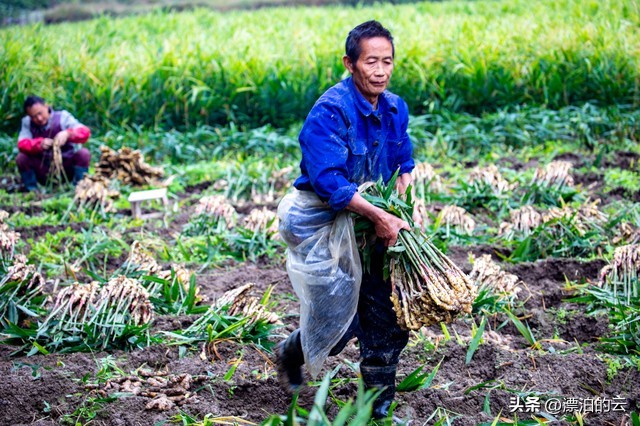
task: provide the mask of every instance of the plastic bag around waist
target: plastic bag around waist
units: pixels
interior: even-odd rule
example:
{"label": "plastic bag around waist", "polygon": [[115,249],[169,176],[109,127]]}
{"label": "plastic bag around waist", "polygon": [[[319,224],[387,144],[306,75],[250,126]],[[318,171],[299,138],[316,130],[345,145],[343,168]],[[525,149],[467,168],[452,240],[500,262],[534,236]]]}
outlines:
{"label": "plastic bag around waist", "polygon": [[352,321],[357,309],[362,273],[362,268],[358,252],[352,218],[347,210],[336,212],[318,198],[314,192],[296,190],[283,198],[278,207],[279,233],[288,245],[287,260],[287,271],[295,292],[300,301],[300,324],[302,345],[307,367],[313,378],[318,375],[330,351],[345,333]]}

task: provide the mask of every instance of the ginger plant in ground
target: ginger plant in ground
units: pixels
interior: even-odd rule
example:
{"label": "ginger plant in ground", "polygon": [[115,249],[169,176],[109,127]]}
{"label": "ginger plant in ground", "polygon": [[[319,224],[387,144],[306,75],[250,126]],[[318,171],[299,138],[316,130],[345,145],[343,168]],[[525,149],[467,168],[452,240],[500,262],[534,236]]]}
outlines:
{"label": "ginger plant in ground", "polygon": [[599,287],[590,286],[583,289],[583,294],[573,299],[574,302],[588,303],[590,311],[605,311],[608,317],[610,330],[608,336],[600,339],[601,343],[600,349],[608,352],[629,355],[640,355],[640,285],[638,281],[638,273],[640,269],[640,245],[634,244],[616,248],[610,264],[601,269]]}
{"label": "ginger plant in ground", "polygon": [[244,259],[248,258],[254,261],[261,257],[273,258],[284,251],[284,244],[281,240],[278,231],[278,218],[274,212],[264,207],[261,209],[252,209],[250,213],[242,220],[242,225],[235,228],[233,233],[228,235],[229,249],[233,251],[235,256]]}
{"label": "ginger plant in ground", "polygon": [[463,235],[472,235],[476,225],[476,223],[472,216],[463,208],[453,205],[448,205],[442,209],[437,218],[437,224],[440,226],[444,226],[446,231],[445,236],[450,237],[450,231],[453,230],[457,233]]}
{"label": "ginger plant in ground", "polygon": [[110,279],[103,287],[95,281],[88,284],[76,283],[61,290],[56,297],[54,305],[46,319],[40,324],[34,340],[49,350],[73,350],[104,349],[112,347],[122,347],[146,345],[149,340],[148,327],[155,314],[147,291],[138,281],[121,276]]}
{"label": "ginger plant in ground", "polygon": [[524,284],[518,277],[503,270],[497,263],[493,261],[490,255],[486,254],[478,258],[471,255],[471,260],[473,268],[468,277],[475,282],[478,287],[478,295],[473,304],[473,312],[482,312],[491,314],[501,310],[503,308],[513,305],[522,289]]}
{"label": "ginger plant in ground", "polygon": [[537,168],[531,183],[540,185],[559,188],[563,186],[574,186],[574,179],[570,174],[572,167],[572,163],[565,161],[553,161],[543,168]]}
{"label": "ginger plant in ground", "polygon": [[605,228],[607,216],[598,209],[598,200],[591,202],[586,202],[577,207],[564,204],[559,207],[552,207],[539,213],[532,207],[526,205],[520,209],[510,212],[511,222],[500,224],[500,238],[514,245],[514,249],[511,255],[511,260],[528,261],[550,256],[559,257],[585,257],[592,256],[602,250],[606,241]]}
{"label": "ginger plant in ground", "polygon": [[269,311],[267,307],[273,287],[269,287],[261,299],[249,295],[255,284],[248,283],[237,288],[228,291],[219,297],[208,309],[205,313],[186,329],[171,333],[165,333],[178,344],[187,343],[203,343],[203,356],[215,352],[217,342],[221,340],[231,340],[240,342],[251,343],[268,350],[274,344],[269,339],[272,329],[280,323],[278,315]]}
{"label": "ginger plant in ground", "polygon": [[503,178],[496,165],[492,164],[483,168],[477,167],[473,169],[469,176],[470,181],[475,185],[479,187],[488,186],[495,195],[500,195],[516,187]]}
{"label": "ginger plant in ground", "polygon": [[252,231],[254,233],[261,232],[265,232],[271,239],[279,239],[278,230],[278,219],[275,213],[265,207],[261,209],[252,209],[242,222],[242,226],[248,230]]}
{"label": "ginger plant in ground", "polygon": [[443,187],[442,180],[432,167],[432,165],[426,162],[417,163],[412,173],[413,185],[419,199],[426,199],[427,193],[430,192],[438,193],[443,191]]}
{"label": "ginger plant in ground", "polygon": [[5,327],[10,324],[21,325],[31,319],[35,319],[41,312],[46,299],[44,288],[45,281],[41,274],[37,272],[33,265],[28,265],[25,255],[18,254],[11,261],[5,260],[0,261],[0,326]]}
{"label": "ginger plant in ground", "polygon": [[571,175],[572,165],[570,162],[562,161],[553,161],[543,168],[537,168],[531,181],[525,190],[523,196],[522,203],[527,204],[534,204],[538,203],[557,206],[569,201],[578,199],[582,196],[574,186],[574,180]]}
{"label": "ginger plant in ground", "polygon": [[97,175],[86,175],[76,186],[74,199],[72,204],[70,205],[69,210],[74,207],[77,209],[92,209],[99,210],[103,216],[107,213],[114,211],[113,200],[120,196],[120,192],[115,189],[111,189],[111,180],[103,176]]}
{"label": "ginger plant in ground", "polygon": [[4,221],[9,217],[9,213],[3,210],[0,210],[0,261],[9,261],[13,258],[15,250],[15,246],[20,238],[20,234],[12,230]]}
{"label": "ginger plant in ground", "polygon": [[197,205],[193,216],[183,229],[183,234],[188,236],[203,235],[216,235],[227,231],[233,228],[237,222],[237,213],[235,209],[224,196],[218,195],[212,196],[205,196],[200,199]]}
{"label": "ginger plant in ground", "polygon": [[503,211],[507,209],[510,204],[512,191],[517,185],[509,183],[501,174],[496,165],[491,164],[485,167],[475,167],[471,171],[460,178],[454,186],[453,195],[455,199],[454,203],[470,211],[474,212],[479,209],[487,209],[499,211]]}
{"label": "ginger plant in ground", "polygon": [[510,218],[510,222],[502,222],[500,225],[499,234],[506,239],[513,239],[516,234],[527,236],[542,223],[542,216],[531,206],[527,205],[509,212]]}
{"label": "ginger plant in ground", "polygon": [[126,276],[140,279],[142,284],[148,291],[152,302],[157,312],[163,314],[192,314],[204,312],[207,307],[198,305],[205,299],[196,283],[195,275],[181,264],[173,264],[167,269],[158,264],[150,252],[138,241],[134,241],[128,258],[119,270]]}
{"label": "ginger plant in ground", "polygon": [[634,244],[616,248],[612,259],[609,265],[605,266],[600,273],[600,285],[604,288],[613,292],[614,296],[622,298],[626,303],[630,303],[631,299],[640,297],[640,284],[638,279],[640,268],[640,245]]}
{"label": "ginger plant in ground", "polygon": [[15,255],[15,244],[20,240],[20,234],[11,230],[5,222],[9,215],[6,211],[0,209],[0,326],[5,327],[11,324],[17,325],[39,315],[46,300],[44,289],[45,280],[32,264],[27,264],[27,257],[21,254]]}

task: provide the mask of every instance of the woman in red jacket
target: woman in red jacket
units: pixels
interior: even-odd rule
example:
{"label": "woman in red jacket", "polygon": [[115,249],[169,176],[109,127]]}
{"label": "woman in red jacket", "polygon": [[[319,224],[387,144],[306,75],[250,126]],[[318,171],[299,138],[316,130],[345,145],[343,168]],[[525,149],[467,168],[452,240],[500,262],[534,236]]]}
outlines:
{"label": "woman in red jacket", "polygon": [[37,190],[37,183],[45,184],[46,182],[53,155],[52,147],[56,145],[60,146],[63,160],[63,166],[67,177],[71,179],[74,185],[78,183],[88,170],[91,156],[89,151],[82,146],[90,137],[90,129],[83,125],[66,110],[55,111],[41,98],[37,96],[28,96],[24,103],[24,110],[26,115],[22,120],[22,125],[18,139],[18,146],[19,152],[16,161],[24,185],[27,191]]}

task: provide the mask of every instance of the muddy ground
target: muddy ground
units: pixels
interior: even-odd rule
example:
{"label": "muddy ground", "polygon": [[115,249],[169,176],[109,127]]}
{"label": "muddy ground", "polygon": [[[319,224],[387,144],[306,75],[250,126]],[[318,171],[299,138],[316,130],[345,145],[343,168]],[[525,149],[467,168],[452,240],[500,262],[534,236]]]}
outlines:
{"label": "muddy ground", "polygon": [[[430,388],[398,395],[397,413],[415,425],[430,425],[446,415],[456,425],[473,425],[491,421],[498,415],[512,419],[510,400],[516,392],[538,392],[544,399],[553,397],[594,398],[623,398],[625,411],[586,415],[585,425],[628,425],[628,411],[640,409],[640,372],[634,368],[621,369],[612,375],[604,356],[594,349],[597,339],[607,332],[607,317],[586,315],[583,306],[566,302],[565,275],[571,279],[595,280],[603,261],[585,262],[550,259],[510,267],[527,285],[526,319],[542,349],[532,349],[513,325],[499,326],[506,318],[498,317],[490,319],[483,341],[469,365],[465,362],[471,327],[471,318],[460,319],[447,327],[452,339],[447,341],[440,327],[431,327],[414,336],[402,357],[399,373],[400,380],[422,364],[428,372],[441,361],[441,366]],[[41,425],[72,424],[76,420],[94,425],[155,425],[172,419],[181,410],[199,419],[208,414],[215,416],[235,416],[258,424],[273,413],[285,414],[291,398],[278,384],[271,355],[254,347],[222,342],[205,357],[198,347],[186,352],[175,346],[157,345],[129,352],[10,356],[13,348],[0,345],[0,425]],[[98,396],[84,385],[94,381],[100,364],[110,356],[125,374],[134,375],[145,369],[176,375],[209,376],[191,391],[197,396],[185,404],[165,411],[145,409],[151,398],[116,393],[110,402],[91,402]],[[283,337],[296,327],[298,307],[283,265],[260,266],[245,264],[199,274],[198,281],[202,292],[212,300],[240,284],[253,281],[258,297],[271,285],[275,285],[272,309],[281,314],[284,324],[277,332]],[[332,394],[342,400],[355,395],[357,374],[349,364],[358,360],[357,344],[354,340],[339,356],[330,359],[326,371],[341,365]],[[153,331],[180,329],[190,325],[194,317],[157,317]],[[453,247],[450,256],[468,271],[467,252],[472,251],[477,255],[491,251],[488,247]],[[308,386],[300,393],[300,406],[311,407],[316,387]],[[222,378],[235,362],[237,369],[229,381]],[[96,416],[91,419],[79,417],[80,413]],[[524,413],[518,413],[520,419],[530,417]],[[333,404],[328,411],[335,413],[337,409]]]}
{"label": "muddy ground", "polygon": [[[606,315],[587,316],[586,306],[568,302],[573,292],[566,287],[566,281],[595,282],[605,262],[550,258],[536,262],[502,266],[524,282],[520,296],[524,302],[524,310],[516,312],[529,326],[539,345],[533,348],[503,314],[489,319],[481,344],[469,364],[465,363],[473,322],[479,325],[479,318],[464,317],[447,326],[448,339],[440,326],[426,328],[413,336],[402,357],[398,376],[400,380],[420,366],[430,371],[441,363],[432,385],[428,389],[398,394],[396,413],[415,426],[435,424],[439,419],[448,418],[453,425],[476,425],[502,416],[505,420],[532,418],[530,413],[512,413],[510,403],[515,395],[540,397],[542,401],[558,398],[576,398],[582,401],[619,398],[625,411],[586,414],[584,425],[630,425],[629,412],[640,411],[640,372],[637,367],[618,367],[614,359],[597,350],[598,339],[608,333],[608,323]],[[0,425],[55,425],[59,424],[126,425],[158,425],[178,421],[176,417],[181,411],[201,420],[207,413],[214,417],[233,416],[258,424],[272,414],[285,414],[292,399],[278,384],[271,354],[255,347],[223,341],[203,354],[202,348],[156,345],[133,351],[17,356],[12,354],[16,348],[0,344]],[[202,294],[212,301],[226,291],[248,282],[255,283],[254,294],[259,297],[270,285],[275,285],[271,309],[279,314],[283,322],[273,339],[273,343],[290,333],[297,325],[298,305],[283,264],[262,259],[258,264],[229,262],[198,274],[197,282]],[[110,359],[112,366],[107,373],[112,379],[127,376],[136,377],[146,370],[170,376],[186,374],[203,379],[188,389],[194,396],[182,405],[164,411],[146,408],[152,398],[125,392],[109,391],[104,399],[104,372],[100,366]],[[334,397],[343,401],[356,394],[358,349],[354,340],[340,355],[329,360],[324,371],[340,367],[331,391]],[[145,223],[144,230],[171,241],[188,220],[196,201],[194,196],[167,227],[152,221]],[[495,261],[500,261],[499,249],[491,246],[451,246],[448,252],[453,261],[469,273],[469,251],[476,256],[490,253]],[[576,174],[577,183],[590,188],[606,202],[631,196],[625,193],[602,192],[602,174],[590,173]],[[185,329],[195,320],[194,316],[161,316],[154,320],[153,333]],[[63,230],[63,226],[45,225],[16,229],[25,241]],[[633,167],[639,158],[634,153],[618,153],[608,166]],[[310,408],[318,383],[312,381],[300,394],[299,405]],[[206,191],[213,182],[205,182],[187,189],[189,196]],[[585,157],[567,154],[558,158],[574,162],[578,168]],[[125,254],[108,262],[114,269],[124,261]],[[25,214],[38,216],[43,209],[33,205]],[[0,207],[12,213],[25,207],[7,205]],[[256,205],[249,204],[238,209],[243,215]],[[234,365],[238,368],[227,381],[224,377]],[[337,413],[336,403],[330,403],[329,414]],[[70,224],[71,228],[79,231],[81,224]],[[570,424],[569,419],[549,424]],[[520,167],[532,167],[538,164],[524,164]],[[126,235],[127,243],[134,237]]]}

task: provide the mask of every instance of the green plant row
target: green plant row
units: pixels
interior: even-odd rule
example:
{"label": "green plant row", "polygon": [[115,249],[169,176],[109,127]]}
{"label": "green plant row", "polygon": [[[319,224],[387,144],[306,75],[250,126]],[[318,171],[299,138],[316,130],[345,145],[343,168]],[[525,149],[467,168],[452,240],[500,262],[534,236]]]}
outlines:
{"label": "green plant row", "polygon": [[467,113],[457,113],[440,108],[423,115],[412,117],[409,124],[409,132],[418,150],[432,151],[436,149],[449,155],[456,153],[470,155],[495,152],[498,147],[521,148],[538,146],[550,141],[577,142],[591,151],[600,146],[603,141],[614,142],[636,141],[640,136],[640,111],[625,105],[601,107],[588,103],[579,106],[575,105],[565,107],[555,110],[542,107],[520,106],[513,106],[477,116]]}
{"label": "green plant row", "polygon": [[285,8],[221,14],[205,10],[183,13],[158,12],[151,15],[112,20],[105,17],[87,22],[49,27],[38,25],[0,30],[0,131],[14,131],[19,122],[22,101],[28,93],[39,93],[58,107],[71,109],[88,125],[103,130],[112,125],[140,125],[146,128],[189,128],[194,125],[234,122],[256,127],[268,123],[281,127],[303,119],[320,94],[346,75],[341,60],[346,33],[366,18],[377,18],[392,30],[397,43],[396,70],[390,89],[404,97],[414,114],[425,113],[431,101],[451,110],[477,113],[516,104],[545,105],[555,108],[589,101],[637,105],[640,98],[639,35],[636,29],[640,20],[637,2],[630,0],[611,1],[545,0],[539,2],[482,0],[475,2],[456,2],[316,8]]}
{"label": "green plant row", "polygon": [[[436,152],[449,156],[486,154],[496,150],[498,146],[517,148],[538,146],[550,141],[576,142],[588,149],[609,146],[611,142],[636,142],[640,137],[640,110],[624,106],[599,107],[588,103],[581,106],[570,106],[555,110],[538,107],[511,107],[478,116],[466,113],[457,113],[444,109],[436,109],[423,115],[410,117],[409,133],[414,143],[415,153],[418,158],[428,156],[433,157]],[[292,165],[299,161],[300,151],[297,138],[301,123],[296,123],[285,129],[277,129],[270,125],[247,129],[231,123],[225,126],[210,126],[206,125],[183,131],[146,130],[138,126],[112,127],[101,134],[96,132],[87,145],[96,162],[100,154],[99,146],[103,144],[115,149],[125,146],[141,150],[150,163],[192,164],[199,161],[215,160],[235,156],[240,160],[252,157],[275,158]],[[19,129],[15,127],[10,135],[0,133],[0,168],[14,167],[17,153],[17,138],[12,134]]]}

